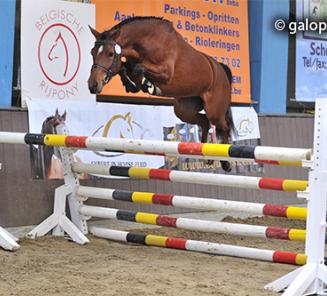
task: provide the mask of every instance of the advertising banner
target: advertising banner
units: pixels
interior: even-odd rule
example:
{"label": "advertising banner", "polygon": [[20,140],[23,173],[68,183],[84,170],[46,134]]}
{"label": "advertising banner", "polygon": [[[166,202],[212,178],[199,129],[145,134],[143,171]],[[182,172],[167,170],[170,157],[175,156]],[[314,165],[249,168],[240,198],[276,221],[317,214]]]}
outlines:
{"label": "advertising banner", "polygon": [[[64,123],[70,135],[91,136],[100,137],[157,140],[164,140],[165,127],[173,127],[180,122],[174,114],[173,107],[101,103],[97,103],[85,101],[74,102],[70,101],[46,100],[28,100],[30,133],[58,133],[57,129],[58,123]],[[87,163],[94,163],[107,165],[147,167],[161,168],[165,163],[164,157],[110,152],[100,152],[81,150],[75,152],[76,161],[81,161]],[[34,146],[32,153],[32,166],[34,169],[34,177],[41,178],[61,178],[63,172],[60,163],[60,155],[56,147],[43,147]]]}
{"label": "advertising banner", "polygon": [[[86,101],[67,101],[35,99],[27,101],[29,112],[29,122],[30,132],[48,134],[58,133],[57,127],[61,122],[65,124],[70,135],[103,137],[110,138],[143,139],[149,140],[170,141],[200,142],[201,132],[197,125],[184,124],[174,115],[173,106],[151,106],[127,104],[97,103]],[[95,163],[107,165],[176,169],[181,170],[213,172],[211,171],[221,171],[219,160],[210,164],[206,161],[198,159],[192,159],[185,157],[172,157],[154,156],[139,154],[132,154],[117,152],[101,152],[78,150],[75,154],[75,160],[87,163]],[[58,147],[31,146],[31,162],[34,178],[63,178],[63,172]],[[236,130],[233,140],[242,144],[258,144],[259,132],[257,115],[253,107],[233,107],[232,112]],[[208,142],[216,143],[217,139],[214,128],[210,128]],[[249,163],[241,163],[243,170],[250,170]],[[240,166],[234,165],[235,170],[240,171]]]}
{"label": "advertising banner", "polygon": [[[101,32],[108,29],[127,18],[135,16],[157,16],[172,21],[174,27],[184,38],[189,44],[198,50],[207,54],[230,67],[233,73],[232,102],[246,103],[250,103],[250,81],[249,58],[248,25],[248,5],[247,0],[230,0],[226,1],[210,0],[137,0],[110,0],[106,1],[100,0],[91,0],[96,6],[96,29]],[[104,89],[103,94],[121,96],[148,96],[145,94],[127,94],[122,86],[119,77],[115,77]],[[191,73],[184,73],[188,75]]]}
{"label": "advertising banner", "polygon": [[[324,31],[321,35],[317,32],[309,31],[301,32],[303,31],[297,33],[296,40],[296,83],[295,97],[297,101],[314,102],[317,97],[327,97],[327,35]],[[307,20],[309,22],[322,20],[326,20],[327,14],[327,0],[297,0],[296,3],[297,19],[303,21]]]}
{"label": "advertising banner", "polygon": [[90,94],[88,88],[87,81],[92,63],[92,59],[89,53],[93,45],[93,39],[89,32],[88,25],[95,25],[95,6],[92,4],[74,3],[67,1],[60,1],[56,0],[50,1],[28,0],[22,0],[21,33],[21,68],[22,90],[22,103],[24,107],[26,99],[43,98],[66,100],[90,100],[95,101],[95,96]]}

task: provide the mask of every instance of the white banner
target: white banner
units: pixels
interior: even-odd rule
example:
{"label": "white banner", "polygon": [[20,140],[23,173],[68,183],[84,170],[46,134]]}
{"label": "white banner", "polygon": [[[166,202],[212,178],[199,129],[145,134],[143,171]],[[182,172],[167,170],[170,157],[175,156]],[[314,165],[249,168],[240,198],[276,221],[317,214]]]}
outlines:
{"label": "white banner", "polygon": [[[81,136],[99,136],[111,138],[122,138],[155,140],[199,142],[200,137],[198,126],[183,123],[174,115],[173,106],[156,106],[109,103],[97,103],[85,101],[62,101],[54,100],[34,99],[27,101],[29,112],[29,122],[30,132],[48,134],[59,133],[56,129],[59,123],[64,122],[70,135]],[[97,163],[112,166],[133,166],[142,167],[193,170],[203,169],[211,171],[220,167],[219,161],[215,162],[215,166],[206,166],[205,162],[181,157],[181,158],[131,154],[115,152],[99,152],[78,150],[75,154],[76,160],[88,163]],[[32,165],[35,177],[61,178],[63,173],[59,154],[56,148],[34,146],[32,153]],[[259,131],[257,115],[252,107],[232,107],[233,116],[239,140],[259,139]],[[216,135],[210,134],[209,141],[214,140]]]}
{"label": "white banner", "polygon": [[[30,132],[35,133],[56,133],[56,126],[61,122],[65,122],[70,135],[83,136],[100,136],[114,138],[124,138],[158,140],[164,140],[164,127],[173,127],[180,122],[174,114],[173,107],[133,105],[110,103],[96,103],[84,101],[77,101],[39,100],[35,99],[27,101],[29,112],[29,122]],[[157,168],[165,165],[165,159],[161,156],[153,156],[107,152],[98,152],[78,150],[75,154],[78,160],[87,163],[95,163],[120,166],[127,166],[150,167]],[[50,147],[52,154],[56,155],[55,151]],[[46,156],[42,156],[41,159],[46,159]]]}
{"label": "white banner", "polygon": [[22,104],[24,107],[26,98],[45,98],[65,100],[71,100],[78,99],[95,101],[95,95],[90,94],[88,88],[87,81],[92,63],[92,59],[90,51],[94,43],[94,38],[89,30],[88,25],[95,26],[95,6],[91,4],[75,3],[67,1],[49,0],[22,0],[21,31],[21,68],[22,90]]}

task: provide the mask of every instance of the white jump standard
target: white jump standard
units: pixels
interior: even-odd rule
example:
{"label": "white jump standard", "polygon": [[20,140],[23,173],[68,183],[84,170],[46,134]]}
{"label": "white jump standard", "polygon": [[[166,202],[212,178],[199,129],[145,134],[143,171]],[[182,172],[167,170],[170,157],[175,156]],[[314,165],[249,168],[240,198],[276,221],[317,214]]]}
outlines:
{"label": "white jump standard", "polygon": [[19,244],[17,243],[18,239],[11,234],[6,230],[4,228],[0,227],[0,247],[6,250],[10,251],[14,251],[20,248]]}
{"label": "white jump standard", "polygon": [[285,290],[283,296],[316,295],[326,295],[327,283],[327,268],[324,261],[325,249],[326,225],[327,179],[327,157],[326,153],[327,149],[327,99],[316,99],[314,134],[313,165],[309,174],[309,187],[308,202],[307,206],[308,210],[308,215],[306,228],[307,232],[305,249],[307,257],[307,261],[306,265],[290,273],[271,283],[264,288],[278,292]]}

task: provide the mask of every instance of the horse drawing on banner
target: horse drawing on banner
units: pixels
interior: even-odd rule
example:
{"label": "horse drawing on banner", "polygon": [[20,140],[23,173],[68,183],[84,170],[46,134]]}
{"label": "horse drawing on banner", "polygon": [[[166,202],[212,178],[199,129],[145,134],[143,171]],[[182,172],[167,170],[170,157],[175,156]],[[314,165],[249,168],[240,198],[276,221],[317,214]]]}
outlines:
{"label": "horse drawing on banner", "polygon": [[[127,112],[126,114],[116,114],[111,117],[106,124],[102,125],[96,129],[92,136],[97,136],[101,135],[103,137],[109,138],[132,139],[143,139],[152,134],[151,130],[142,126],[142,125],[135,120],[133,120],[131,112]],[[100,156],[107,157],[115,157],[123,155],[123,153],[99,152],[94,151],[94,153]]]}
{"label": "horse drawing on banner", "polygon": [[118,114],[111,117],[104,127],[102,134],[103,137],[116,137],[123,139],[128,138],[133,139],[134,137],[134,131],[132,121],[132,117],[130,112],[129,112],[124,115]]}
{"label": "horse drawing on banner", "polygon": [[[34,178],[47,179],[45,178],[54,179],[59,178],[63,178],[63,168],[61,162],[61,157],[60,152],[58,147],[46,146],[40,145],[36,147],[31,144],[31,153],[32,169]],[[48,117],[43,121],[41,129],[41,134],[57,134],[57,128],[60,124],[64,124],[66,120],[66,112],[60,115],[57,109],[54,115]]]}
{"label": "horse drawing on banner", "polygon": [[[119,23],[109,30],[99,33],[94,29],[90,28],[96,39],[95,44],[91,52],[93,59],[93,64],[88,82],[90,93],[100,93],[105,85],[110,81],[113,76],[119,75],[127,92],[135,92],[142,91],[154,95],[169,97],[174,97],[174,112],[183,122],[200,125],[202,132],[201,142],[206,142],[211,124],[215,126],[217,134],[220,138],[222,143],[230,143],[230,133],[234,130],[234,126],[230,109],[232,74],[228,66],[218,62],[210,56],[198,51],[185,41],[183,37],[176,31],[170,21],[156,17],[133,17]],[[226,171],[232,170],[228,161],[221,161],[222,168]],[[200,113],[204,110],[205,114]]]}
{"label": "horse drawing on banner", "polygon": [[[42,179],[62,179],[64,176],[64,171],[62,163],[61,158],[59,147],[51,146],[45,146],[41,145],[36,148],[32,145],[32,158],[31,156],[34,175],[34,177]],[[41,134],[59,134],[57,129],[59,125],[65,125],[67,113],[65,111],[61,116],[59,113],[57,108],[54,115],[48,117],[43,121],[41,129]],[[74,156],[75,161],[81,161],[75,155]],[[83,175],[82,178],[86,178],[87,177]]]}

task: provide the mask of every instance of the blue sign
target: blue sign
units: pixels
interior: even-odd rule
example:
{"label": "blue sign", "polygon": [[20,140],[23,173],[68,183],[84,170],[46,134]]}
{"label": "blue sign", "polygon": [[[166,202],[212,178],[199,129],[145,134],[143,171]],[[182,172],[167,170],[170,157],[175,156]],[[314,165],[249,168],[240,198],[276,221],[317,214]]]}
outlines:
{"label": "blue sign", "polygon": [[[327,0],[297,0],[296,6],[297,16],[297,26],[298,30],[296,38],[296,85],[295,96],[297,101],[314,102],[316,98],[327,98],[327,37],[326,32],[322,33],[316,28],[319,24],[319,20],[324,19],[327,15]],[[303,30],[301,30],[301,23],[303,23]],[[305,25],[310,24],[309,28]]]}

